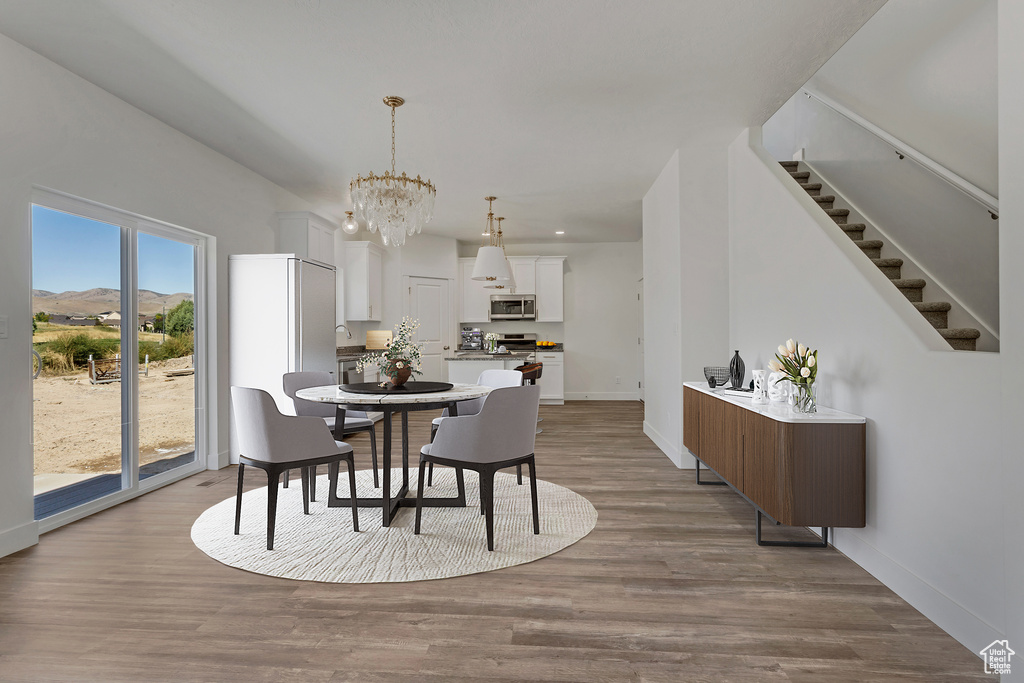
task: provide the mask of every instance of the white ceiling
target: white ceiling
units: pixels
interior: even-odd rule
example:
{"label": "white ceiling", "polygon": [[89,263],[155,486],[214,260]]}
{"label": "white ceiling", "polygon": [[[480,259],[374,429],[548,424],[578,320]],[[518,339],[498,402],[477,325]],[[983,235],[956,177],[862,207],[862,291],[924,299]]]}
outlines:
{"label": "white ceiling", "polygon": [[486,213],[485,195],[496,194],[495,213],[504,216],[507,241],[635,241],[641,237],[641,200],[676,147],[730,141],[743,127],[760,124],[782,103],[883,4],[885,0],[512,0],[363,0],[0,0],[0,31],[144,111],[313,203],[324,214],[337,220],[350,205],[347,182],[357,173],[386,170],[390,163],[390,113],[381,98],[395,93],[408,101],[397,113],[397,170],[432,178],[438,189],[435,217],[424,231],[471,241],[479,239]]}

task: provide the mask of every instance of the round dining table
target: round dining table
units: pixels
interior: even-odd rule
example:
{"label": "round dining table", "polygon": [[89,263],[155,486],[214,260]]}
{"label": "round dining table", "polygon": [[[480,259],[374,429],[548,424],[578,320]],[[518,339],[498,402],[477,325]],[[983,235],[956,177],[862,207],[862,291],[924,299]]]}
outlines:
{"label": "round dining table", "polygon": [[[403,507],[416,507],[416,497],[407,497],[409,489],[409,452],[408,413],[412,411],[448,409],[451,416],[456,416],[459,402],[485,396],[492,391],[491,387],[472,384],[453,384],[449,390],[416,393],[416,382],[408,382],[405,388],[393,389],[379,393],[359,393],[344,390],[342,385],[328,385],[302,389],[296,392],[298,398],[314,402],[331,403],[337,406],[336,424],[344,425],[345,409],[383,413],[382,493],[380,498],[356,497],[358,507],[382,507],[382,527],[389,527],[397,511]],[[395,412],[401,415],[402,437],[402,483],[395,495],[391,497],[392,416]],[[425,498],[423,504],[428,507],[466,507],[466,495],[462,469],[456,469],[458,492],[457,497]],[[351,507],[351,499],[337,497],[337,469],[331,469],[328,507]]]}

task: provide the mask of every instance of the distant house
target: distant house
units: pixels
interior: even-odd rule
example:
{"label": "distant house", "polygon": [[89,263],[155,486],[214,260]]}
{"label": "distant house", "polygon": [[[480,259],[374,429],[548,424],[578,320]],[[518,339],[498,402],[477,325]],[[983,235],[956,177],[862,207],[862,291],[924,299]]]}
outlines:
{"label": "distant house", "polygon": [[105,325],[116,327],[120,327],[121,323],[121,316],[119,312],[115,311],[110,311],[99,314],[99,322]]}
{"label": "distant house", "polygon": [[148,316],[140,314],[138,317],[139,319],[139,323],[138,327],[139,331],[155,331],[155,316]]}
{"label": "distant house", "polygon": [[53,325],[76,326],[95,326],[99,321],[94,318],[88,318],[84,316],[71,316],[60,314],[51,314],[48,322]]}

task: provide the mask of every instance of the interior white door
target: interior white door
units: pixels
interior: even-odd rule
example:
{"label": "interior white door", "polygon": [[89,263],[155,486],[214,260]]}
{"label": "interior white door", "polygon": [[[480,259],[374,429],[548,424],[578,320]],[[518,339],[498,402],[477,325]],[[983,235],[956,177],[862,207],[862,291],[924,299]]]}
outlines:
{"label": "interior white door", "polygon": [[408,277],[409,315],[421,323],[415,340],[423,344],[421,374],[414,379],[422,381],[444,381],[446,374],[443,360],[450,347],[449,337],[450,319],[449,282],[445,279],[420,277]]}

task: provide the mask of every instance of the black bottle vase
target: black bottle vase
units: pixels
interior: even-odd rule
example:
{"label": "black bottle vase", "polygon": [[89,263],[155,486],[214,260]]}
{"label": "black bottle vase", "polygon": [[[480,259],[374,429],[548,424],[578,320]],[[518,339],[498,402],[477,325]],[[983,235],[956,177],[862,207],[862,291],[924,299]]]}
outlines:
{"label": "black bottle vase", "polygon": [[733,357],[730,362],[729,366],[730,376],[730,380],[733,388],[739,388],[743,386],[743,381],[745,377],[745,365],[739,354],[738,350],[736,350]]}

